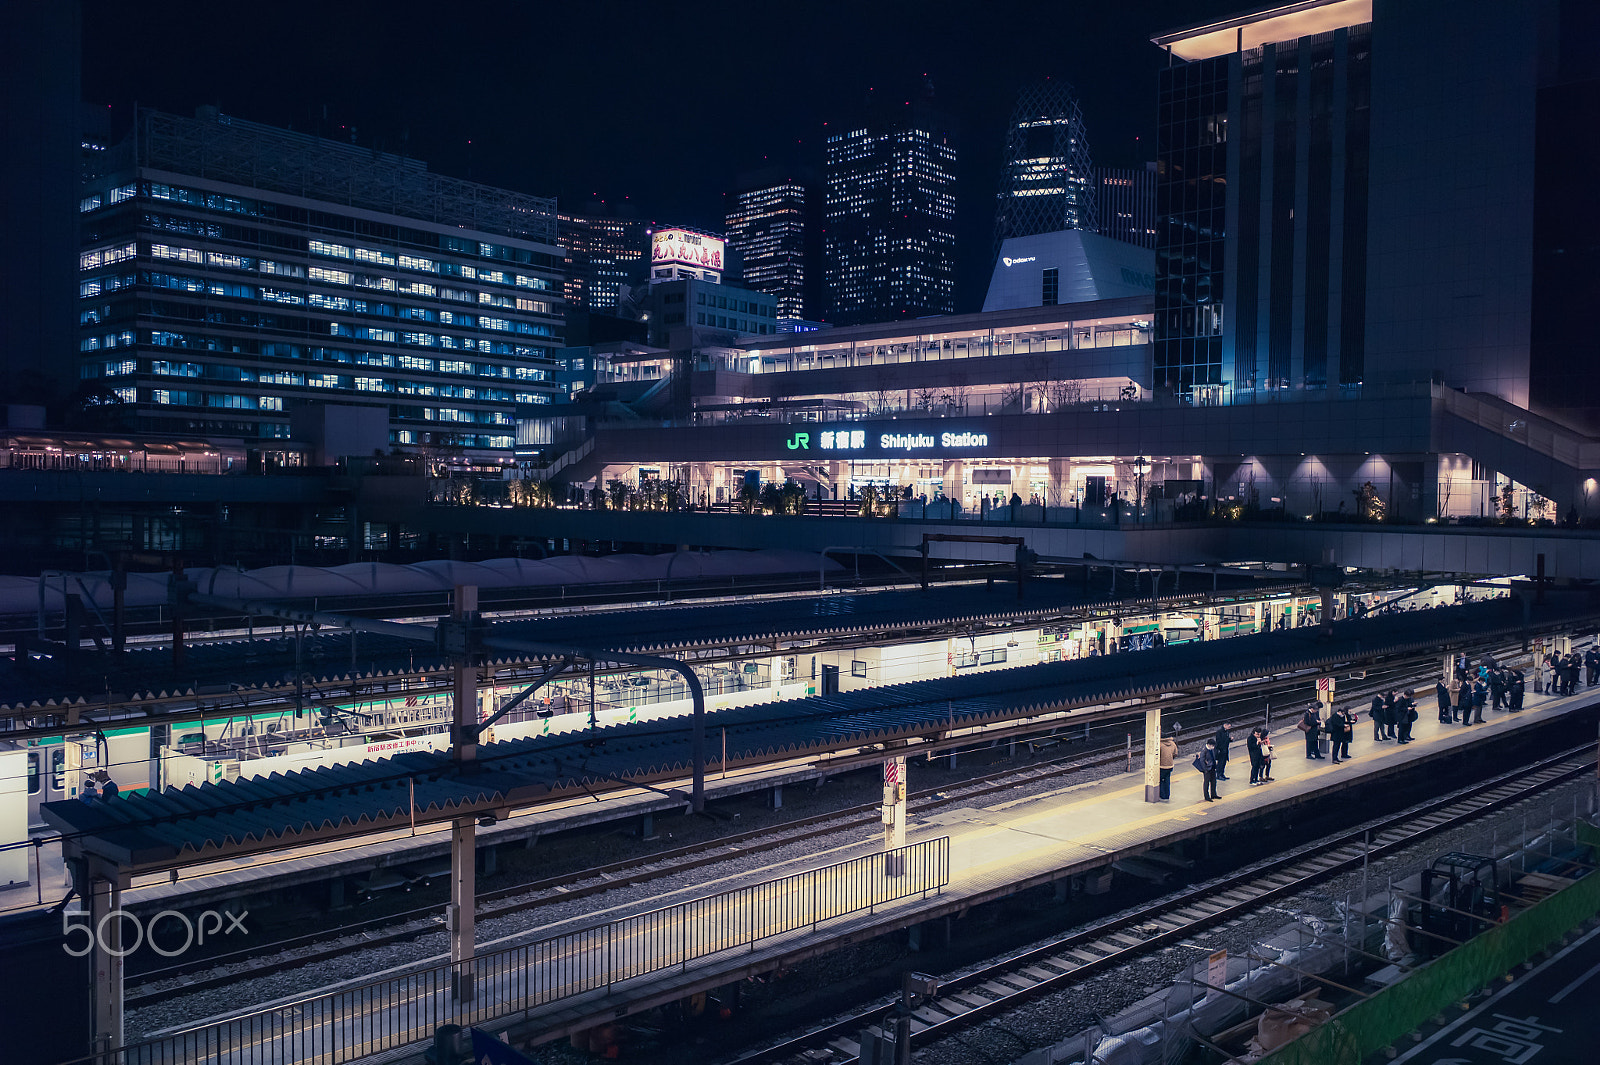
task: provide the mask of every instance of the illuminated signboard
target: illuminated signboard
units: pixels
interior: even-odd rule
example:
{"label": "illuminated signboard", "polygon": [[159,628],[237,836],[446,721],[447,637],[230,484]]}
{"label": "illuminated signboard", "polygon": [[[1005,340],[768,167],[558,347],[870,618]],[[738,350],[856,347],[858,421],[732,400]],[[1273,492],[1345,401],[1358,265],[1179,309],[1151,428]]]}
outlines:
{"label": "illuminated signboard", "polygon": [[652,266],[679,264],[721,272],[723,268],[725,243],[722,238],[682,229],[671,229],[654,232],[652,243]]}
{"label": "illuminated signboard", "polygon": [[863,452],[874,450],[871,445],[875,443],[877,452],[910,452],[936,450],[962,450],[988,447],[989,434],[983,433],[945,431],[937,435],[921,432],[870,434],[867,430],[827,430],[816,433],[798,432],[788,435],[784,446],[789,450]]}

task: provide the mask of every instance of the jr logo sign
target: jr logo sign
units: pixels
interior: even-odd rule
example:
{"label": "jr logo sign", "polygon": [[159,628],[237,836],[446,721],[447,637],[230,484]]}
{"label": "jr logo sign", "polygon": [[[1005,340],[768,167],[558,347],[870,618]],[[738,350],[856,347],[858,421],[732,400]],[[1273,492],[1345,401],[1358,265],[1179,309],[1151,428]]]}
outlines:
{"label": "jr logo sign", "polygon": [[787,443],[788,449],[793,450],[802,449],[809,450],[810,433],[797,432]]}

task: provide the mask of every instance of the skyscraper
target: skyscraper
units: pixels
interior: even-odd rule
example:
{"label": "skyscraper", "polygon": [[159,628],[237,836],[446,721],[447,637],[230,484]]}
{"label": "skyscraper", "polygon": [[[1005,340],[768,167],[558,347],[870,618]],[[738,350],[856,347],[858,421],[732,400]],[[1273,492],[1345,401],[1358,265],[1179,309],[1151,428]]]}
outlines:
{"label": "skyscraper", "polygon": [[1155,192],[1156,186],[1156,166],[1153,162],[1140,169],[1095,168],[1095,203],[1100,234],[1148,249],[1155,249],[1156,240]]}
{"label": "skyscraper", "polygon": [[103,167],[82,189],[78,297],[81,373],[133,406],[140,431],[274,439],[290,435],[290,411],[298,402],[345,397],[388,406],[391,444],[459,447],[470,458],[511,460],[516,405],[549,401],[552,350],[562,343],[562,284],[554,201],[434,175],[422,162],[231,118],[208,108],[193,119],[142,110],[127,141],[102,153]]}
{"label": "skyscraper", "polygon": [[997,200],[995,232],[996,255],[1004,239],[1069,229],[1095,230],[1094,185],[1090,153],[1081,108],[1070,84],[1047,78],[1022,90],[1008,128],[1004,163]]}
{"label": "skyscraper", "polygon": [[650,243],[650,222],[618,217],[608,212],[603,205],[595,204],[582,213],[563,211],[558,214],[559,243],[564,252],[565,292],[568,307],[604,314],[615,314],[620,289],[625,285],[642,282],[648,273],[647,250]]}
{"label": "skyscraper", "polygon": [[779,180],[759,184],[727,194],[726,237],[730,250],[742,260],[743,287],[776,296],[778,318],[805,318],[806,255],[806,189],[799,181]]}
{"label": "skyscraper", "polygon": [[950,124],[933,111],[926,97],[827,140],[825,156],[824,318],[835,325],[855,324],[954,313],[956,144]]}

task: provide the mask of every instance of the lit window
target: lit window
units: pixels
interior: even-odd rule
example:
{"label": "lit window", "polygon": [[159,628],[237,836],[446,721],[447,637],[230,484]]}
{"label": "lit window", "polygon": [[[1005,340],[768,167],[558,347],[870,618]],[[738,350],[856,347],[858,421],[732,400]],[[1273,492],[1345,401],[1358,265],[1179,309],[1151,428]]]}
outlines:
{"label": "lit window", "polygon": [[309,250],[311,254],[348,259],[352,258],[352,253],[349,247],[313,239],[309,243]]}

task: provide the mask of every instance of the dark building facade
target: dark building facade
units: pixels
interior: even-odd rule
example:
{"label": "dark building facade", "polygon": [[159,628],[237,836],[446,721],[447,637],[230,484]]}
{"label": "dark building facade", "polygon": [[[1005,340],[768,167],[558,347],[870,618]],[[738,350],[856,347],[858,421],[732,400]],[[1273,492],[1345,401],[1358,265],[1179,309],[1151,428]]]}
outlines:
{"label": "dark building facade", "polygon": [[643,220],[616,217],[597,204],[583,214],[561,211],[558,216],[558,237],[564,256],[564,288],[567,307],[607,315],[615,313],[622,287],[643,282],[648,272],[647,252],[649,248],[651,223]]}
{"label": "dark building facade", "polygon": [[1569,0],[1537,0],[1516,10],[1435,0],[1326,0],[1271,9],[1154,38],[1169,54],[1159,84],[1155,378],[1181,392],[1217,388],[1248,392],[1403,386],[1432,382],[1487,395],[1586,433],[1600,434],[1600,348],[1583,319],[1600,286],[1597,227],[1588,204],[1600,148],[1595,131],[1600,66],[1590,46],[1600,23],[1595,5]]}
{"label": "dark building facade", "polygon": [[741,261],[741,281],[746,288],[775,296],[779,318],[804,319],[807,311],[807,189],[800,181],[778,180],[727,194],[725,228],[729,252]]}
{"label": "dark building facade", "polygon": [[998,190],[994,241],[996,253],[1006,239],[1070,229],[1096,230],[1095,180],[1082,110],[1072,86],[1059,80],[1045,79],[1022,90],[1007,129],[1005,159]]}
{"label": "dark building facade", "polygon": [[1095,168],[1094,175],[1096,213],[1098,217],[1098,232],[1105,236],[1151,250],[1156,247],[1156,165],[1151,163],[1136,169],[1112,168]]}
{"label": "dark building facade", "polygon": [[103,168],[83,189],[78,292],[80,371],[132,407],[137,431],[273,440],[290,436],[290,411],[302,403],[346,398],[388,406],[391,444],[449,447],[472,459],[510,461],[517,405],[549,402],[552,351],[562,344],[562,280],[554,201],[441,177],[419,162],[243,121],[204,109],[197,119],[141,111],[127,140],[103,153]]}
{"label": "dark building facade", "polygon": [[825,158],[824,255],[824,318],[832,324],[860,324],[954,312],[956,244],[955,231],[957,147],[950,123],[920,102],[827,140]]}

